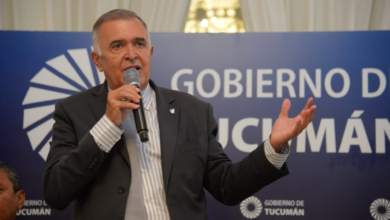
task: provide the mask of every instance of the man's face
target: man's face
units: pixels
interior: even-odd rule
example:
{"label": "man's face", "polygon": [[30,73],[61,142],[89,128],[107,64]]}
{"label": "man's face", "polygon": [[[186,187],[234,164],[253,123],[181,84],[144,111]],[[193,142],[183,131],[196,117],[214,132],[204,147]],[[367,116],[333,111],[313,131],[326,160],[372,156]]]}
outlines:
{"label": "man's face", "polygon": [[16,193],[14,193],[13,186],[7,174],[7,173],[0,169],[0,220],[11,220],[15,219],[16,214],[17,210],[21,209],[25,198],[25,194],[22,190]]}
{"label": "man's face", "polygon": [[153,46],[148,44],[150,44],[147,31],[140,21],[135,18],[130,19],[116,20],[103,23],[98,34],[98,44],[100,47],[101,55],[94,51],[91,54],[94,62],[99,70],[100,71],[104,71],[108,84],[111,89],[115,89],[125,84],[124,79],[124,74],[126,69],[133,67],[136,67],[141,77],[141,90],[145,89],[148,83],[151,69],[151,60],[153,53]]}

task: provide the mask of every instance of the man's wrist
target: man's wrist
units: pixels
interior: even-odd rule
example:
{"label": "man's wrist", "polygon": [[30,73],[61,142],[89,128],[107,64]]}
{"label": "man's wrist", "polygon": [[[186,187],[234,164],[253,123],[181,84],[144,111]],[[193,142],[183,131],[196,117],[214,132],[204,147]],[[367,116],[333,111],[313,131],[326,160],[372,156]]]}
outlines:
{"label": "man's wrist", "polygon": [[287,143],[278,151],[280,152],[276,152],[274,148],[270,142],[270,138],[268,138],[264,143],[264,149],[265,155],[269,162],[275,167],[279,169],[282,167],[288,157],[290,151],[289,144]]}
{"label": "man's wrist", "polygon": [[105,115],[95,124],[95,125],[90,131],[90,132],[99,148],[103,151],[108,153],[112,148],[117,141],[119,141],[121,135],[123,134],[124,130],[117,126]]}
{"label": "man's wrist", "polygon": [[273,141],[272,135],[272,133],[269,138],[270,145],[275,149],[275,152],[280,152],[280,151],[284,145],[288,143],[289,142],[283,143],[277,143],[274,139]]}

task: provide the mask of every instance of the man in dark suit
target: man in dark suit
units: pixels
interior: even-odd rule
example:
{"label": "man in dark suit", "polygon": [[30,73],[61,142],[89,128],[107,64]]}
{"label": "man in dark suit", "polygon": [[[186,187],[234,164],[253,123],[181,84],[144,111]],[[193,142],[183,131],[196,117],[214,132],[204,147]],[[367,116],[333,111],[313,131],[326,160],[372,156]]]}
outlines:
{"label": "man in dark suit", "polygon": [[[286,143],[301,132],[313,118],[315,107],[310,99],[305,107],[296,118],[287,118],[290,102],[285,100],[279,117],[276,121],[270,138],[240,162],[234,165],[224,153],[223,149],[216,139],[218,126],[214,118],[211,105],[188,94],[158,87],[150,78],[153,51],[146,25],[134,12],[123,10],[113,10],[101,16],[96,22],[93,29],[93,37],[94,51],[90,54],[99,71],[104,71],[106,78],[105,83],[56,103],[54,115],[53,139],[46,163],[44,181],[44,192],[47,203],[56,209],[63,209],[75,200],[74,219],[134,219],[131,200],[135,184],[140,181],[142,198],[138,202],[147,219],[207,219],[206,201],[204,193],[205,188],[219,201],[228,205],[234,205],[281,177],[288,174],[288,169],[284,162],[290,149]],[[140,90],[142,95],[151,140],[142,144],[137,136],[132,137],[127,126],[134,123],[131,109],[137,109],[141,99]],[[141,89],[124,83],[124,72],[129,68],[136,68],[141,76]],[[138,178],[133,176],[136,170],[133,166],[134,161],[130,141],[137,144],[140,176]],[[122,101],[126,99],[133,102]]]}

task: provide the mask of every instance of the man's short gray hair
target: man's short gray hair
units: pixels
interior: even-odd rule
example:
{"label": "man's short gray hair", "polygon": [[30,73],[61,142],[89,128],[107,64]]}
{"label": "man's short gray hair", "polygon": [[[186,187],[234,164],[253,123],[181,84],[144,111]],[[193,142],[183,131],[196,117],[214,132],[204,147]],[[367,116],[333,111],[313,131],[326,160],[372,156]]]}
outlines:
{"label": "man's short gray hair", "polygon": [[13,186],[14,193],[15,193],[21,190],[20,178],[19,177],[15,169],[9,165],[5,163],[0,161],[0,170],[5,171],[3,172],[7,173],[8,177],[11,182]]}
{"label": "man's short gray hair", "polygon": [[134,12],[129,10],[121,9],[114,9],[100,16],[93,26],[92,35],[93,49],[98,52],[99,55],[101,53],[98,40],[98,35],[102,24],[109,21],[116,20],[130,19],[135,18],[141,22],[145,28],[148,34],[149,45],[151,44],[150,37],[147,27],[146,23]]}

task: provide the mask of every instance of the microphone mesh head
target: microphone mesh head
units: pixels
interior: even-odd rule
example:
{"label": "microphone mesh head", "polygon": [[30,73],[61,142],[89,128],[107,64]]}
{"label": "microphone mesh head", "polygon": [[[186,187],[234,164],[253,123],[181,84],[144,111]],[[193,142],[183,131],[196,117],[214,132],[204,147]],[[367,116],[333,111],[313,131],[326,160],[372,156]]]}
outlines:
{"label": "microphone mesh head", "polygon": [[126,84],[129,84],[134,85],[139,88],[140,88],[140,76],[136,68],[130,68],[125,71],[125,73],[124,80]]}

